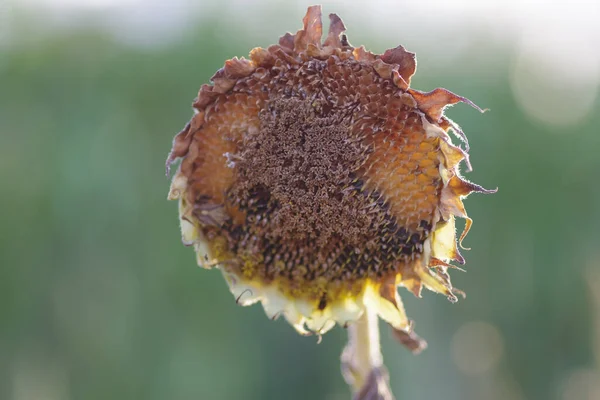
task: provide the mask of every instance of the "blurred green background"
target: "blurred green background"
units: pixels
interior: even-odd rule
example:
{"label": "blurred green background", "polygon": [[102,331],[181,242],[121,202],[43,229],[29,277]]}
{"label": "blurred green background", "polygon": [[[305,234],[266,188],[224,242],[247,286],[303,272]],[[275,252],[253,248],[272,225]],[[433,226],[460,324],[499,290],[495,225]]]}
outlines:
{"label": "blurred green background", "polygon": [[[193,251],[180,243],[176,204],[166,200],[169,183],[163,169],[172,138],[192,116],[191,103],[199,88],[229,57],[246,55],[252,47],[273,44],[283,32],[298,30],[307,2],[288,4],[226,0],[206,2],[176,1],[169,5],[154,1],[0,0],[0,357],[0,400],[130,399],[347,399],[351,397],[338,369],[346,332],[338,326],[318,344],[315,337],[300,337],[283,321],[268,321],[261,307],[238,308],[218,271],[203,271],[195,266]],[[431,399],[600,400],[600,208],[600,140],[599,63],[597,26],[583,23],[598,17],[598,5],[583,0],[575,14],[562,14],[562,8],[530,9],[510,2],[490,9],[464,0],[447,9],[438,1],[409,4],[381,1],[363,9],[359,3],[325,2],[324,13],[337,12],[345,19],[351,43],[379,52],[400,44],[417,53],[419,64],[412,86],[425,91],[441,85],[491,110],[483,115],[463,104],[447,112],[469,135],[473,170],[466,178],[499,191],[493,196],[473,195],[465,202],[475,225],[465,243],[468,274],[451,270],[454,284],[468,293],[468,298],[451,305],[443,296],[425,292],[422,300],[401,289],[409,315],[430,347],[416,357],[392,340],[391,332],[382,323],[383,351],[397,399]]]}

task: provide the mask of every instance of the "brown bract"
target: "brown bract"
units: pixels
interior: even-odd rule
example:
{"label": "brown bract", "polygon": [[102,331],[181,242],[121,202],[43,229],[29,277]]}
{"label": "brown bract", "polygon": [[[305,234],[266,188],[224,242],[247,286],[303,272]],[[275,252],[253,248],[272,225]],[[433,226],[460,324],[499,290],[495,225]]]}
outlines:
{"label": "brown bract", "polygon": [[354,321],[369,307],[403,334],[396,334],[416,351],[424,345],[412,332],[396,288],[403,285],[419,297],[423,286],[457,300],[447,272],[451,262],[465,263],[457,247],[454,224],[456,215],[468,221],[459,243],[472,225],[461,200],[472,192],[491,192],[460,177],[459,162],[468,162],[467,151],[453,145],[447,131],[453,129],[466,142],[463,132],[443,114],[445,107],[462,101],[482,111],[471,102],[442,88],[425,93],[409,88],[416,67],[415,55],[398,46],[379,55],[350,45],[344,33],[346,28],[338,15],[330,14],[330,30],[322,43],[321,7],[312,6],[303,19],[303,28],[294,35],[286,33],[275,46],[252,49],[249,59],[230,59],[201,89],[193,105],[196,114],[174,140],[166,171],[177,158],[182,161],[173,179],[169,199],[178,199],[183,241],[195,248],[201,267],[220,267],[238,303],[246,305],[260,301],[271,319],[283,315],[300,333],[324,333],[337,322],[344,325]]}

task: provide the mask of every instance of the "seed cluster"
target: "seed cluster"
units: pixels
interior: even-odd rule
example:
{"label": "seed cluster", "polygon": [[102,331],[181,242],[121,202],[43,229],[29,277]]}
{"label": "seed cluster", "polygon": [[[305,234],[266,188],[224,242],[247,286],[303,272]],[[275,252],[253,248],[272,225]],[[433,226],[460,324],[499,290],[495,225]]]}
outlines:
{"label": "seed cluster", "polygon": [[206,123],[192,148],[211,150],[186,157],[181,167],[189,169],[192,198],[208,236],[226,237],[229,252],[237,256],[244,275],[268,281],[281,277],[294,281],[309,281],[320,278],[330,281],[382,276],[388,272],[399,270],[423,251],[423,244],[430,232],[442,185],[439,173],[439,145],[436,139],[427,138],[413,100],[397,89],[390,80],[380,78],[371,66],[354,60],[338,60],[335,56],[324,60],[311,59],[303,63],[288,63],[280,60],[268,71],[260,68],[249,77],[238,80],[231,92],[218,98],[207,110]]}
{"label": "seed cluster", "polygon": [[229,241],[231,250],[246,259],[252,254],[262,254],[264,258],[255,271],[266,281],[282,276],[294,280],[311,280],[320,277],[332,280],[350,277],[362,278],[369,274],[381,274],[395,266],[397,260],[422,250],[425,231],[410,233],[403,227],[399,227],[380,194],[365,190],[360,171],[373,148],[364,144],[364,138],[353,136],[349,124],[349,116],[340,115],[317,101],[309,101],[282,97],[270,102],[260,114],[261,127],[257,134],[246,137],[241,150],[235,157],[236,180],[228,195],[229,200],[246,214],[244,225],[229,226]]}

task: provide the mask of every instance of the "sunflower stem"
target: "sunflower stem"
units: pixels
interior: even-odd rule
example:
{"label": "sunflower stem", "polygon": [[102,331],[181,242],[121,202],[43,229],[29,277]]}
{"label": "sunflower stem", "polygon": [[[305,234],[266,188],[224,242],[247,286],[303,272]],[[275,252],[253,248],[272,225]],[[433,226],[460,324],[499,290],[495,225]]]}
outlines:
{"label": "sunflower stem", "polygon": [[394,400],[389,385],[389,378],[384,364],[380,346],[380,339],[377,313],[367,308],[359,320],[348,327],[348,343],[342,354],[342,373],[347,383],[351,386],[354,400]]}

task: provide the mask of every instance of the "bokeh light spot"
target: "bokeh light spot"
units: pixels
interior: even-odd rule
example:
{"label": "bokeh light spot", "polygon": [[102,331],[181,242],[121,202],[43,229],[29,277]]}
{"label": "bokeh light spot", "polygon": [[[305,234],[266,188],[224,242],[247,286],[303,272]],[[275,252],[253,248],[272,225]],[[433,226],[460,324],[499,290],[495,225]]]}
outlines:
{"label": "bokeh light spot", "polygon": [[489,323],[481,321],[476,321],[467,323],[460,327],[454,336],[452,342],[451,349],[454,361],[458,368],[464,373],[468,375],[479,375],[489,371],[497,365],[503,354],[504,350],[503,339],[498,329]]}
{"label": "bokeh light spot", "polygon": [[599,82],[600,59],[591,42],[582,35],[570,35],[562,30],[533,29],[524,33],[516,51],[516,55],[513,61],[510,79],[511,89],[518,104],[529,117],[544,124],[558,128],[576,125],[586,118],[594,108]]}
{"label": "bokeh light spot", "polygon": [[562,399],[565,400],[595,400],[600,399],[600,377],[596,371],[584,369],[576,370],[570,374],[564,384]]}

